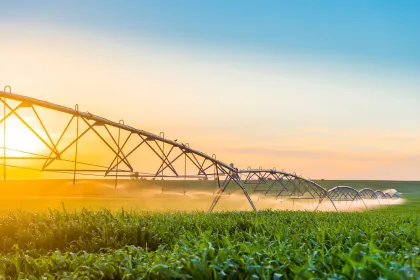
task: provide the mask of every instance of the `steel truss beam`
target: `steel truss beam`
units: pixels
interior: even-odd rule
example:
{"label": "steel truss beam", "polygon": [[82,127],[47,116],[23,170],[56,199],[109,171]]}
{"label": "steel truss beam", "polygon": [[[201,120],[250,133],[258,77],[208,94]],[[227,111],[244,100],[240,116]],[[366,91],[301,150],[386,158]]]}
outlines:
{"label": "steel truss beam", "polygon": [[378,199],[377,195],[376,195],[375,191],[369,188],[364,188],[359,191],[359,194],[362,199]]}
{"label": "steel truss beam", "polygon": [[243,181],[243,185],[256,185],[253,189],[254,192],[263,192],[266,196],[270,193],[274,193],[276,197],[283,196],[287,196],[295,199],[297,198],[310,199],[319,198],[319,205],[325,199],[329,200],[337,211],[337,209],[333,201],[329,198],[327,190],[316,183],[300,176],[282,171],[278,171],[275,169],[253,169],[249,168],[245,170],[238,170],[237,173],[241,176],[246,178]]}
{"label": "steel truss beam", "polygon": [[329,190],[328,193],[329,196],[332,201],[349,201],[351,202],[350,206],[355,201],[362,201],[362,202],[367,209],[367,206],[357,190],[351,187],[345,186],[336,186]]}
{"label": "steel truss beam", "polygon": [[[74,181],[76,175],[115,176],[116,180],[120,177],[132,177],[134,173],[144,177],[178,178],[191,179],[214,177],[218,184],[219,192],[223,193],[228,184],[221,185],[221,177],[226,178],[227,182],[232,181],[240,185],[252,208],[257,210],[237,174],[236,169],[216,159],[215,155],[210,156],[192,148],[187,144],[181,143],[167,139],[163,134],[157,135],[125,125],[123,121],[115,122],[93,114],[79,111],[78,106],[74,109],[58,105],[44,101],[0,90],[0,101],[4,106],[4,115],[0,120],[0,124],[5,123],[12,116],[19,120],[46,148],[47,154],[37,154],[30,151],[15,151],[24,154],[20,156],[6,156],[6,150],[12,151],[4,139],[4,154],[3,158],[4,174],[7,166],[6,160],[37,160],[43,162],[39,169],[40,171],[74,173]],[[89,134],[94,136],[99,142],[103,143],[112,156],[107,165],[88,163],[78,160],[78,143]],[[160,163],[155,172],[149,173],[139,172],[133,164],[132,159],[140,149],[146,149],[152,153]],[[70,116],[56,140],[51,135],[51,130],[39,112],[42,108]],[[20,112],[26,108],[30,109],[41,130],[31,126],[25,116]],[[74,162],[74,168],[53,168],[54,162]],[[136,142],[134,146],[128,147],[128,141]],[[70,140],[62,146],[62,142],[65,137]],[[76,134],[71,128],[76,121]],[[86,127],[79,131],[79,123]],[[13,106],[9,101],[17,102],[17,106]],[[178,167],[182,161],[184,168]],[[127,136],[121,136],[124,130]],[[69,153],[75,147],[74,154]],[[80,167],[80,165],[88,166],[88,168]],[[7,133],[5,128],[5,139]]]}
{"label": "steel truss beam", "polygon": [[[240,187],[254,211],[256,208],[244,186],[255,183],[254,192],[262,192],[267,195],[273,193],[276,197],[285,196],[296,198],[319,198],[320,203],[326,198],[334,204],[334,199],[342,199],[351,196],[351,192],[347,191],[336,193],[329,192],[314,182],[297,175],[273,169],[257,169],[239,170],[221,161],[216,159],[215,155],[210,156],[192,148],[186,143],[182,143],[165,138],[163,133],[158,135],[126,125],[122,120],[115,122],[88,112],[79,111],[78,105],[73,109],[48,102],[12,93],[9,86],[9,91],[0,91],[0,101],[4,108],[4,115],[0,120],[0,124],[4,123],[3,164],[4,179],[6,179],[6,172],[7,160],[34,160],[42,162],[39,171],[73,173],[76,180],[76,174],[98,176],[115,176],[116,183],[119,177],[131,177],[135,174],[145,177],[178,178],[191,179],[212,177],[217,182],[218,191],[210,207],[210,212],[214,209],[229,184],[233,182]],[[21,156],[7,156],[6,151],[13,151],[6,143],[6,122],[12,116],[19,120],[46,148],[47,154],[37,154],[30,151],[15,151],[24,154]],[[108,152],[112,155],[107,164],[96,164],[79,160],[78,153],[79,143],[87,135],[93,135],[99,143],[104,144]],[[69,118],[58,137],[55,141],[45,119],[38,111],[42,109],[61,113]],[[146,150],[154,156],[156,161],[160,162],[154,172],[140,172],[133,162],[134,157],[139,158],[140,150]],[[35,129],[20,111],[29,110],[40,129]],[[75,165],[71,168],[53,168],[54,162],[69,162]],[[64,137],[70,139],[68,143],[62,144]],[[134,146],[129,147],[128,143],[134,141]],[[382,192],[381,198],[388,198]],[[69,152],[75,147],[73,155]],[[81,130],[80,123],[85,127]],[[242,181],[241,176],[247,177]],[[13,106],[12,100],[17,105]],[[72,129],[72,125],[77,127]]]}
{"label": "steel truss beam", "polygon": [[377,190],[376,189],[375,193],[378,199],[387,199],[387,197],[383,191]]}
{"label": "steel truss beam", "polygon": [[226,189],[229,184],[233,181],[236,184],[241,188],[252,207],[255,212],[257,209],[252,201],[252,200],[247,192],[243,183],[239,176],[237,171],[234,171],[229,173],[223,183],[219,188],[217,192],[209,209],[209,212],[212,212],[214,208],[220,199],[223,193]]}

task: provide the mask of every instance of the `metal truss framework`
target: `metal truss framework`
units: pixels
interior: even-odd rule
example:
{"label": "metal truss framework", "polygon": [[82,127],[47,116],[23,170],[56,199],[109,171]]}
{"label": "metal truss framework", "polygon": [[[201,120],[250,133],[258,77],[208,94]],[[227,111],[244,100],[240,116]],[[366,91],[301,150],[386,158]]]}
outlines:
{"label": "metal truss framework", "polygon": [[[210,207],[209,212],[214,209],[229,184],[233,183],[240,187],[252,208],[257,210],[245,186],[254,185],[252,191],[267,194],[273,194],[277,197],[284,196],[296,199],[319,199],[318,207],[325,198],[335,206],[334,201],[359,199],[369,192],[365,189],[361,191],[361,195],[355,190],[349,187],[335,187],[329,191],[312,181],[297,175],[274,169],[255,169],[239,170],[217,159],[215,154],[211,156],[191,148],[188,143],[180,143],[175,140],[166,139],[163,132],[158,135],[126,125],[123,120],[115,122],[87,112],[80,112],[77,103],[74,109],[44,101],[12,93],[10,87],[6,87],[4,91],[0,91],[0,101],[4,109],[4,114],[0,121],[4,129],[3,150],[3,174],[6,181],[6,166],[15,167],[12,161],[27,160],[41,162],[38,171],[53,172],[72,174],[74,183],[77,174],[115,178],[115,187],[119,178],[147,177],[154,178],[213,179],[217,182],[218,190]],[[47,154],[39,154],[28,151],[10,149],[6,140],[6,124],[11,117],[15,118],[35,136],[47,150]],[[95,164],[80,160],[80,149],[79,142],[88,136],[94,136],[97,142],[102,144],[111,156],[106,164]],[[69,119],[61,128],[61,133],[55,137],[40,110],[54,111]],[[136,158],[143,158],[140,149],[147,150],[154,158],[157,163],[153,172],[142,172],[131,159]],[[22,111],[32,113],[31,117],[37,124],[37,130]],[[71,165],[64,168],[53,168],[57,162],[63,162]],[[379,198],[388,198],[383,192],[377,190],[374,194]],[[8,156],[6,151],[18,152],[19,156]]]}
{"label": "metal truss framework", "polygon": [[375,193],[378,199],[387,199],[387,197],[383,191],[378,190],[376,191],[375,192]]}
{"label": "metal truss framework", "polygon": [[377,199],[377,195],[376,195],[375,191],[369,188],[364,188],[359,191],[359,194],[362,199]]}
{"label": "metal truss framework", "polygon": [[338,186],[328,190],[328,194],[331,200],[336,201],[348,201],[352,202],[357,201],[362,201],[366,208],[368,208],[363,199],[377,199],[379,204],[379,199],[389,199],[398,197],[398,191],[392,196],[389,194],[379,190],[376,191],[369,188],[365,188],[358,191],[352,187],[344,186]]}
{"label": "metal truss framework", "polygon": [[243,181],[245,185],[255,185],[253,188],[253,192],[261,192],[265,194],[273,194],[277,197],[281,196],[285,196],[301,198],[323,198],[327,196],[327,190],[316,183],[300,176],[282,171],[277,171],[275,168],[271,169],[252,169],[248,168],[247,170],[239,170],[238,172],[241,177],[245,177]]}
{"label": "metal truss framework", "polygon": [[333,201],[349,201],[351,202],[350,206],[354,201],[362,201],[366,208],[368,207],[365,203],[357,190],[351,187],[345,186],[336,186],[328,191],[329,198]]}
{"label": "metal truss framework", "polygon": [[328,191],[318,184],[310,180],[304,178],[298,175],[276,170],[275,168],[271,169],[252,169],[249,167],[245,170],[238,170],[237,172],[242,180],[244,185],[250,187],[252,192],[257,193],[262,193],[265,195],[273,195],[276,197],[281,197],[279,196],[288,197],[294,199],[319,199],[318,207],[322,202],[325,199],[329,200],[336,210],[334,202],[328,197]]}
{"label": "metal truss framework", "polygon": [[[123,121],[115,122],[87,112],[80,112],[77,104],[74,109],[28,97],[11,93],[10,87],[6,87],[4,91],[0,91],[0,101],[4,107],[4,116],[0,120],[0,124],[4,125],[3,165],[4,179],[6,179],[6,166],[16,167],[8,162],[18,160],[40,160],[42,164],[39,169],[41,171],[73,174],[75,180],[76,174],[115,177],[115,184],[120,177],[130,178],[135,177],[201,179],[214,178],[218,185],[219,192],[223,192],[228,184],[233,181],[242,189],[252,208],[257,210],[239,177],[236,169],[216,159],[215,155],[210,156],[197,150],[190,148],[188,143],[179,143],[165,138],[163,133],[157,135],[125,125]],[[12,157],[6,155],[6,151],[13,150],[7,147],[6,138],[6,122],[12,115],[16,118],[43,143],[49,154],[44,155],[22,150],[14,151],[25,155]],[[107,165],[99,165],[78,161],[78,143],[89,133],[95,136],[98,142],[102,143],[112,155]],[[133,153],[137,152],[140,147],[146,148],[158,159],[159,163],[154,172],[150,173],[139,172],[131,161]],[[50,129],[45,125],[45,121],[38,112],[45,109],[68,115],[69,120],[63,128],[59,138],[54,140]],[[41,128],[42,133],[32,127],[27,118],[20,113],[24,110],[30,110]],[[52,168],[53,163],[62,161],[74,164],[71,168]],[[65,145],[61,144],[63,137],[72,137],[71,141]],[[71,125],[76,126],[76,131],[71,133],[69,129]],[[128,141],[135,142],[129,149],[127,145]],[[80,131],[80,124],[84,125],[85,129]],[[70,148],[74,149],[75,153],[69,154]],[[212,202],[212,210],[218,200]],[[186,168],[188,162],[190,169]],[[16,105],[12,106],[13,101]]]}

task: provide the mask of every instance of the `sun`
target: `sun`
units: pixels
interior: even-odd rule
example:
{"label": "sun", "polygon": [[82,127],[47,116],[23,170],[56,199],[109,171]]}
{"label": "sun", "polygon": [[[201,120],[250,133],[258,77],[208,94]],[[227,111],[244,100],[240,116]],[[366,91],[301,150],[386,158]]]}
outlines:
{"label": "sun", "polygon": [[[6,157],[27,157],[31,155],[28,153],[37,154],[44,153],[47,148],[45,144],[28,128],[17,118],[11,115],[6,121]],[[4,125],[2,122],[0,129],[0,133],[1,153],[3,153],[4,141]],[[45,138],[41,131],[39,129],[35,129],[36,132],[40,134],[43,139]]]}

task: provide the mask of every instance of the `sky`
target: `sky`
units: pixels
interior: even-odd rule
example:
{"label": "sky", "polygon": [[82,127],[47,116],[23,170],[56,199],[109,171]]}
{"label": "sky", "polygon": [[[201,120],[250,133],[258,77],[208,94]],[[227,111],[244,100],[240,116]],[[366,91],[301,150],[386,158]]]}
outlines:
{"label": "sky", "polygon": [[296,1],[110,1],[0,1],[2,13],[0,20],[0,86],[11,85],[13,92],[71,107],[78,103],[81,111],[88,111],[115,121],[122,119],[129,125],[158,134],[163,130],[168,138],[181,139],[197,149],[242,168],[249,166],[283,169],[311,178],[350,179],[420,180],[420,91],[420,17],[420,1]]}

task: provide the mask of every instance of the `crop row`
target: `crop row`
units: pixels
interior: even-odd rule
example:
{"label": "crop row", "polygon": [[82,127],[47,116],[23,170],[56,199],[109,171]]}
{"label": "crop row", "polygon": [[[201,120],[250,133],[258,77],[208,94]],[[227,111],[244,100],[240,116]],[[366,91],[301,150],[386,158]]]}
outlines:
{"label": "crop row", "polygon": [[256,277],[271,278],[292,278],[299,275],[303,278],[319,277],[348,278],[414,278],[419,276],[420,264],[419,252],[420,242],[420,211],[416,208],[409,212],[377,211],[358,213],[329,213],[263,211],[256,213],[251,212],[193,213],[143,213],[99,211],[81,211],[69,213],[65,211],[52,211],[42,214],[23,212],[12,212],[0,218],[0,274],[14,278],[19,276],[23,278],[31,276],[78,277],[111,278],[132,277],[152,278],[163,277],[188,278],[236,278],[240,279]]}

